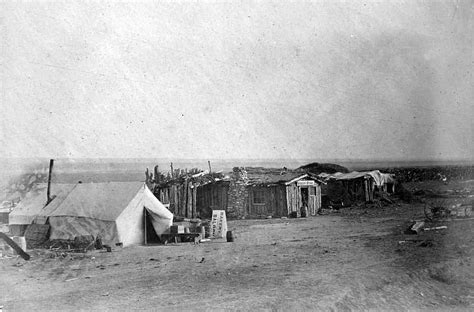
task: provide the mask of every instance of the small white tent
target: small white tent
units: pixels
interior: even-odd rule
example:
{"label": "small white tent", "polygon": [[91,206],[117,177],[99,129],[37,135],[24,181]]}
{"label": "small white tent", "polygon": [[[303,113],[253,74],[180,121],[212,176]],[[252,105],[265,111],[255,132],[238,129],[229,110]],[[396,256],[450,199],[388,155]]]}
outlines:
{"label": "small white tent", "polygon": [[143,182],[109,182],[105,183],[86,183],[78,184],[58,206],[53,209],[44,208],[51,227],[50,234],[50,240],[74,240],[75,237],[84,236],[100,237],[104,243],[112,244],[121,242],[124,247],[144,243],[145,229],[144,214],[146,209],[150,217],[157,236],[161,235],[172,225],[173,215],[153,194]]}
{"label": "small white tent", "polygon": [[52,184],[51,194],[52,200],[46,207],[47,201],[47,190],[45,185],[34,192],[28,193],[26,197],[22,199],[9,215],[9,222],[10,232],[16,235],[23,235],[25,230],[28,225],[34,223],[37,217],[46,213],[46,208],[50,209],[50,207],[57,207],[65,198],[76,185],[74,184]]}
{"label": "small white tent", "polygon": [[28,196],[21,200],[18,204],[9,215],[9,225],[27,225],[32,223],[34,219],[41,210],[46,204],[47,200],[46,193],[46,188],[34,193],[28,194]]}

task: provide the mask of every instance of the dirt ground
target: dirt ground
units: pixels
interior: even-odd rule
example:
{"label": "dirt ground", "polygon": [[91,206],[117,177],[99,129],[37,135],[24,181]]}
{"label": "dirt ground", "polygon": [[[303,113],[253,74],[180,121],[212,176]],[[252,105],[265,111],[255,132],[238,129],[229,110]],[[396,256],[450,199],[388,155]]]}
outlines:
{"label": "dirt ground", "polygon": [[[368,310],[382,311],[419,310],[474,310],[474,249],[473,220],[448,221],[426,224],[427,227],[445,225],[447,229],[423,232],[417,235],[403,234],[412,219],[423,219],[423,203],[399,203],[379,208],[362,207],[337,211],[327,211],[321,216],[299,219],[277,219],[229,221],[229,229],[234,232],[236,239],[233,243],[217,240],[196,245],[189,243],[115,249],[110,253],[99,251],[61,256],[45,250],[31,250],[31,261],[24,261],[19,258],[0,259],[0,304],[4,311],[48,310],[272,310],[331,310],[335,311]],[[413,189],[474,188],[474,183],[461,183],[445,186],[438,182],[406,186]]]}

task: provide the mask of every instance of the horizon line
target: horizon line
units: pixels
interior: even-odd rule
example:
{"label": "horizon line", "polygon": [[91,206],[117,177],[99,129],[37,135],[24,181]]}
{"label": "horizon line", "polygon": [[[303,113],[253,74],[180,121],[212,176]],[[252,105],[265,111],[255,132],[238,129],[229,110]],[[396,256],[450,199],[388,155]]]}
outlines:
{"label": "horizon line", "polygon": [[58,160],[77,160],[81,161],[94,160],[138,160],[168,162],[204,161],[272,161],[276,161],[319,162],[333,162],[337,161],[342,162],[435,162],[439,161],[448,162],[452,161],[467,162],[474,162],[474,158],[408,158],[380,158],[376,159],[366,158],[203,158],[175,158],[175,159],[168,157],[69,157],[4,157],[0,157],[1,160],[47,160],[51,159]]}

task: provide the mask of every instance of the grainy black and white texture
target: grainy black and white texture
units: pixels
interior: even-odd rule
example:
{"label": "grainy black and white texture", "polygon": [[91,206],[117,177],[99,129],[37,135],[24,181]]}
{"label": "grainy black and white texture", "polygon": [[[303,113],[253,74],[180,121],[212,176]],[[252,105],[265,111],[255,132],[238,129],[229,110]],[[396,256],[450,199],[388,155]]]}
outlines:
{"label": "grainy black and white texture", "polygon": [[0,1],[0,31],[1,35],[0,66],[1,94],[0,157],[54,157],[73,158],[92,157],[248,158],[379,159],[472,159],[473,151],[472,105],[473,33],[473,1],[448,0],[444,1],[292,1],[284,4],[265,1],[172,1],[88,2]]}

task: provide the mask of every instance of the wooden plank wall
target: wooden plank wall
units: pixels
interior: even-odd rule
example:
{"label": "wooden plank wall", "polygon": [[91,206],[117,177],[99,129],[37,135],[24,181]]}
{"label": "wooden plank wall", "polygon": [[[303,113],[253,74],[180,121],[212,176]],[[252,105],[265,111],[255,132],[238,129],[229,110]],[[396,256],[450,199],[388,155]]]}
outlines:
{"label": "wooden plank wall", "polygon": [[375,183],[373,179],[369,179],[369,200],[371,203],[374,199],[374,195]]}
{"label": "wooden plank wall", "polygon": [[197,210],[197,193],[198,187],[195,186],[192,190],[192,199],[193,205],[192,203],[193,211],[193,218],[197,218],[198,217]]}
{"label": "wooden plank wall", "polygon": [[276,190],[276,200],[278,204],[277,205],[277,216],[284,217],[285,217],[289,214],[287,214],[286,195],[286,186],[279,186]]}
{"label": "wooden plank wall", "polygon": [[287,211],[288,215],[292,212],[297,211],[295,212],[299,212],[300,202],[300,193],[296,183],[294,183],[287,186],[286,186],[288,202]]}
{"label": "wooden plank wall", "polygon": [[[191,181],[186,181],[182,184],[175,184],[158,190],[156,195],[161,202],[170,205],[170,211],[176,215],[189,218],[204,217],[210,217],[213,210],[227,210],[228,200],[228,193],[229,187],[228,183],[213,183],[202,186],[193,185]],[[274,216],[276,217],[287,216],[293,211],[299,212],[301,197],[298,185],[295,183],[287,186],[283,185],[256,187],[249,187],[249,214],[256,216]],[[264,190],[265,205],[253,205],[253,191],[257,189]],[[315,185],[316,205],[316,209],[319,209],[321,205],[321,189],[320,185]]]}
{"label": "wooden plank wall", "polygon": [[180,197],[179,195],[178,213],[180,216],[187,217],[186,212],[186,194],[185,190],[186,190],[187,183],[185,180],[184,184],[180,184],[178,187],[179,193]]}
{"label": "wooden plank wall", "polygon": [[322,204],[321,199],[322,195],[321,186],[320,184],[316,184],[315,187],[316,205],[315,209],[316,208],[318,210],[320,209]]}
{"label": "wooden plank wall", "polygon": [[[297,212],[299,216],[302,200],[300,187],[298,187],[296,183],[286,186],[286,192],[287,212],[288,216],[291,212]],[[318,210],[321,206],[321,196],[322,192],[321,189],[321,185],[317,184],[310,187],[314,187],[314,194],[316,197],[315,209]]]}
{"label": "wooden plank wall", "polygon": [[[264,217],[269,216],[278,217],[287,216],[287,202],[286,187],[283,185],[278,185],[274,186],[265,186],[249,187],[249,215],[257,217]],[[253,195],[254,191],[262,191],[264,195],[264,204],[254,204],[253,199]]]}
{"label": "wooden plank wall", "polygon": [[196,212],[202,216],[210,217],[212,214],[212,210],[223,210],[227,211],[229,183],[211,183],[197,188],[195,203],[196,203]]}
{"label": "wooden plank wall", "polygon": [[169,210],[174,214],[178,216],[189,218],[193,218],[197,217],[197,193],[200,186],[194,185],[190,180],[186,180],[181,184],[175,184],[159,189],[155,192],[155,196],[164,204],[169,204]]}
{"label": "wooden plank wall", "polygon": [[364,201],[369,202],[373,201],[374,197],[374,191],[375,185],[373,179],[364,179],[360,178],[362,179],[357,179],[343,182],[345,188],[347,193],[350,197],[351,200],[355,202],[360,201]]}

